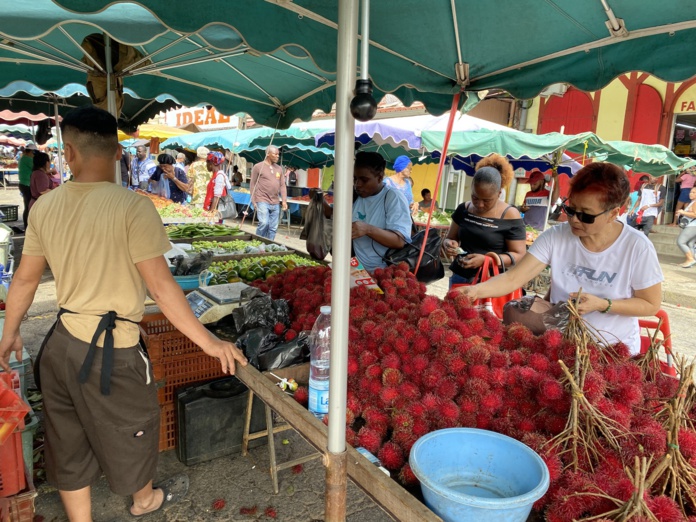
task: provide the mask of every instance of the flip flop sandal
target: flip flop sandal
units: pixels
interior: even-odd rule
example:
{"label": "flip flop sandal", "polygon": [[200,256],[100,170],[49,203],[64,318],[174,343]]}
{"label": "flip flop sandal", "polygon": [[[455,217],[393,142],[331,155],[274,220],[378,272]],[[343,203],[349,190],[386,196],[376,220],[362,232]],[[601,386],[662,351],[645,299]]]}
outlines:
{"label": "flip flop sandal", "polygon": [[690,268],[696,265],[696,260],[691,262],[678,265],[682,268]]}
{"label": "flip flop sandal", "polygon": [[130,514],[133,518],[141,518],[163,510],[181,501],[187,494],[189,487],[189,477],[185,474],[178,475],[175,475],[159,485],[153,486],[153,489],[161,489],[164,495],[161,505],[155,510],[139,515],[133,514],[131,510],[133,506],[132,504],[129,510]]}

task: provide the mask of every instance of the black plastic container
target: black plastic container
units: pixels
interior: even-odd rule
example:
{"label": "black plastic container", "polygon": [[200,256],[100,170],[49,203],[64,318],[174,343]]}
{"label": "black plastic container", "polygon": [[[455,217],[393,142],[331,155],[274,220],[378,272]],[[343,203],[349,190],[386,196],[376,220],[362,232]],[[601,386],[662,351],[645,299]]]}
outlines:
{"label": "black plastic container", "polygon": [[[243,438],[243,432],[249,393],[247,387],[235,377],[227,377],[222,379],[176,390],[176,411],[178,440],[176,449],[178,460],[187,465],[193,465],[220,457],[240,452]],[[255,397],[252,408],[251,433],[265,429],[265,412],[263,402]],[[250,442],[250,448],[266,443],[265,437]]]}

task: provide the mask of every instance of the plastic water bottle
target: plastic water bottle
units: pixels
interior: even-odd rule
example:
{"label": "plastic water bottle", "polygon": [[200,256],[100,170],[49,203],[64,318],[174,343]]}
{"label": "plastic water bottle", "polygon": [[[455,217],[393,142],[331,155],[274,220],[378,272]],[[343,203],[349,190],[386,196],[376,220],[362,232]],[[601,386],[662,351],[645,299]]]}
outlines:
{"label": "plastic water bottle", "polygon": [[310,370],[308,410],[320,419],[328,413],[329,403],[329,376],[330,354],[331,322],[331,306],[321,306],[320,314],[315,322],[310,335]]}

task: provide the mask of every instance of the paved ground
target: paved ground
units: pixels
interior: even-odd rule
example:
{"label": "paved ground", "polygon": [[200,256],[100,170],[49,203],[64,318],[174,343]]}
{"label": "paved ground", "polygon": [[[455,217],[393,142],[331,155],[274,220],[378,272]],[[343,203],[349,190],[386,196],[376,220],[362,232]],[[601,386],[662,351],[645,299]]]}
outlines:
{"label": "paved ground", "polygon": [[[278,521],[309,521],[322,519],[324,478],[323,469],[320,462],[316,460],[304,465],[302,473],[294,474],[289,470],[280,473],[280,495],[273,495],[267,466],[268,458],[266,445],[251,450],[249,457],[228,457],[186,468],[172,451],[161,454],[159,476],[166,477],[178,472],[187,472],[191,479],[191,491],[187,500],[167,511],[147,518],[153,521],[203,521],[270,520],[262,514],[266,507],[274,507],[278,512]],[[696,272],[679,269],[676,265],[666,262],[662,264],[665,275],[665,308],[670,318],[675,351],[691,357],[696,356],[693,340],[696,300]],[[32,355],[36,354],[42,338],[54,319],[56,310],[55,289],[52,277],[47,271],[22,329],[26,347]],[[94,521],[126,520],[127,499],[111,494],[103,478],[94,489]],[[356,487],[351,484],[349,488],[348,520],[358,522],[379,522],[392,519]],[[276,435],[276,445],[280,462],[308,454],[312,449],[294,431]],[[37,502],[37,512],[47,521],[66,521],[57,493],[46,485],[41,485]],[[286,227],[280,229],[276,240],[296,249],[304,251],[304,241],[298,240],[299,228],[294,225],[289,233]],[[17,189],[0,190],[0,204],[17,204],[20,200]],[[443,297],[447,291],[447,281],[443,280],[430,286],[429,292]],[[240,508],[258,506],[259,516],[239,515]],[[226,507],[220,511],[212,511],[213,501],[221,498],[226,501]],[[245,224],[242,228],[253,233],[255,228]],[[290,444],[282,445],[281,439],[287,439]]]}

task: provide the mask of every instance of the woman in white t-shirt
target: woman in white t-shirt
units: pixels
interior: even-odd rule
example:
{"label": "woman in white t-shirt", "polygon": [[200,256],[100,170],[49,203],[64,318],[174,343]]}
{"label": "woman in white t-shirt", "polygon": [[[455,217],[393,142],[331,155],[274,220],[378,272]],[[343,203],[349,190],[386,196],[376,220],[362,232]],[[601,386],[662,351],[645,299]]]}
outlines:
{"label": "woman in white t-shirt", "polygon": [[583,168],[571,179],[569,196],[563,207],[569,222],[557,225],[542,233],[515,267],[507,272],[484,283],[458,289],[472,300],[505,295],[520,287],[538,275],[548,264],[551,268],[550,301],[556,303],[577,297],[578,292],[582,289],[578,310],[587,322],[597,330],[609,341],[623,341],[634,355],[640,353],[640,337],[638,317],[655,315],[660,308],[663,276],[654,247],[645,235],[617,220],[620,208],[629,195],[629,181],[624,171],[613,164],[597,162]]}

